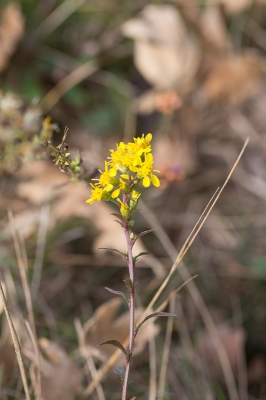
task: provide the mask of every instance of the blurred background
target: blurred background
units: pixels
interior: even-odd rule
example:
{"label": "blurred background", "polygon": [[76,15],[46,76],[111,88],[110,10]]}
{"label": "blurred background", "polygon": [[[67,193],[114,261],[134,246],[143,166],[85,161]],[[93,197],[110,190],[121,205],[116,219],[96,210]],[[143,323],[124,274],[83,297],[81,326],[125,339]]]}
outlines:
{"label": "blurred background", "polygon": [[[123,374],[123,360],[119,359],[92,394],[88,387],[113,351],[110,347],[97,348],[97,343],[110,339],[123,340],[127,334],[128,318],[125,305],[104,288],[122,290],[127,271],[122,259],[97,247],[112,247],[124,251],[123,231],[109,214],[115,211],[109,203],[88,205],[84,201],[90,197],[89,181],[102,168],[111,148],[120,141],[130,141],[143,133],[152,132],[155,168],[160,170],[161,187],[144,191],[135,220],[134,232],[156,229],[139,242],[139,250],[153,253],[140,261],[137,270],[137,305],[139,309],[146,306],[169,271],[177,254],[217,187],[221,187],[249,135],[250,141],[236,170],[180,267],[158,301],[177,314],[177,319],[163,319],[145,327],[139,336],[132,371],[130,391],[139,400],[266,399],[266,183],[266,0],[178,0],[174,1],[68,0],[0,0],[0,233],[1,279],[4,283],[9,309],[20,340],[31,393],[38,398],[38,379],[42,381],[42,400],[75,400],[87,393],[87,398],[116,400],[122,397],[118,374]],[[6,318],[1,314],[0,366],[1,400],[25,399]],[[54,167],[49,148],[41,145],[40,140],[51,140],[55,147],[60,145],[66,125],[69,129],[66,141],[70,151],[71,167]],[[168,296],[190,277],[198,276],[175,296]],[[39,340],[40,354],[36,349]]]}

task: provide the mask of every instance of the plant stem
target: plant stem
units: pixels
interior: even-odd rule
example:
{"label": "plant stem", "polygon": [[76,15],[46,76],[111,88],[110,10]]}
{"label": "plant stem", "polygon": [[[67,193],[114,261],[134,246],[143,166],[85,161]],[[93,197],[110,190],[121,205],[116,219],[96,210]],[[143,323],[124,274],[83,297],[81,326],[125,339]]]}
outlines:
{"label": "plant stem", "polygon": [[[134,332],[135,328],[134,323],[135,310],[134,293],[134,264],[132,252],[133,242],[130,237],[130,229],[129,225],[130,217],[124,227],[124,231],[126,239],[127,246],[128,262],[129,274],[132,284],[130,291],[130,302],[129,306],[130,316],[130,321],[129,344],[129,354],[126,361],[126,368],[123,386],[122,396],[122,400],[126,400],[128,384],[130,369],[134,346]],[[125,194],[122,201],[126,204],[128,200]]]}

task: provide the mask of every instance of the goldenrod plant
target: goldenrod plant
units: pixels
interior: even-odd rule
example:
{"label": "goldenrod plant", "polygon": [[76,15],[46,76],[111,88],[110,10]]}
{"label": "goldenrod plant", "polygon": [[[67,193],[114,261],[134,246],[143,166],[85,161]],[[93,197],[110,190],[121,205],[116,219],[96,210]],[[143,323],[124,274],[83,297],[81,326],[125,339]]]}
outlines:
{"label": "goldenrod plant", "polygon": [[142,232],[136,237],[131,230],[134,224],[132,217],[137,208],[138,202],[141,195],[139,188],[141,183],[145,189],[152,184],[156,187],[160,186],[159,178],[153,172],[160,172],[153,169],[153,159],[151,142],[153,134],[149,133],[145,136],[139,137],[128,143],[120,142],[116,150],[110,150],[110,156],[105,163],[104,171],[99,170],[101,176],[91,183],[92,189],[91,196],[86,202],[92,204],[96,201],[113,201],[118,207],[120,212],[111,214],[118,219],[117,221],[124,230],[127,252],[121,252],[116,249],[107,249],[109,250],[119,252],[125,260],[128,266],[129,274],[129,278],[124,281],[129,293],[129,298],[122,292],[105,288],[114,294],[122,296],[127,302],[130,314],[129,339],[129,346],[126,350],[121,343],[113,338],[98,345],[108,344],[117,347],[124,353],[126,361],[126,368],[124,374],[120,375],[123,387],[122,392],[122,400],[126,400],[132,356],[134,351],[134,341],[142,324],[148,319],[152,317],[165,316],[174,316],[174,314],[162,312],[157,312],[149,315],[139,324],[135,326],[135,266],[138,258],[148,253],[143,252],[133,257],[133,248],[138,238],[150,232],[150,230]]}

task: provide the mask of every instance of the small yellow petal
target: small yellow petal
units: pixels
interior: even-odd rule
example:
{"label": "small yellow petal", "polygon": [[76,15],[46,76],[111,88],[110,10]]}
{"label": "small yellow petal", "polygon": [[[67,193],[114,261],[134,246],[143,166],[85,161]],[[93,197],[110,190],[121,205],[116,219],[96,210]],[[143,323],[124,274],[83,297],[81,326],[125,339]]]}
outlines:
{"label": "small yellow petal", "polygon": [[142,181],[144,187],[149,187],[150,185],[150,179],[146,176]]}
{"label": "small yellow petal", "polygon": [[160,182],[159,178],[155,175],[151,174],[151,179],[152,183],[155,187],[159,187],[160,186]]}
{"label": "small yellow petal", "polygon": [[105,191],[109,192],[113,189],[113,185],[112,184],[108,184],[105,188]]}
{"label": "small yellow petal", "polygon": [[91,199],[87,199],[86,202],[87,203],[92,204],[94,201],[94,199],[90,198]]}
{"label": "small yellow petal", "polygon": [[111,197],[113,198],[117,198],[118,197],[120,193],[120,189],[116,189],[112,194]]}
{"label": "small yellow petal", "polygon": [[117,170],[115,168],[111,168],[109,172],[109,176],[111,177],[115,177],[117,173]]}
{"label": "small yellow petal", "polygon": [[152,139],[152,134],[150,133],[148,133],[145,138],[146,140],[146,141],[150,142]]}

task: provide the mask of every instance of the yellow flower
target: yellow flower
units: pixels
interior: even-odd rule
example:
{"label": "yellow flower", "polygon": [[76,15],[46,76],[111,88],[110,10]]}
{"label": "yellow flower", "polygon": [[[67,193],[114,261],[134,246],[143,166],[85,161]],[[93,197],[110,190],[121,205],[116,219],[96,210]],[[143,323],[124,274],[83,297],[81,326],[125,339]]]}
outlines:
{"label": "yellow flower", "polygon": [[90,185],[94,188],[93,189],[91,193],[91,197],[87,200],[85,201],[90,204],[91,204],[95,201],[101,201],[104,193],[104,190],[92,184]]}
{"label": "yellow flower", "polygon": [[105,170],[104,172],[100,170],[98,171],[101,172],[101,175],[99,179],[92,179],[100,181],[95,185],[104,187],[107,192],[109,192],[113,189],[113,185],[112,182],[113,178],[116,174],[116,171],[112,169],[110,171],[108,168],[108,164],[106,160],[105,163]]}

